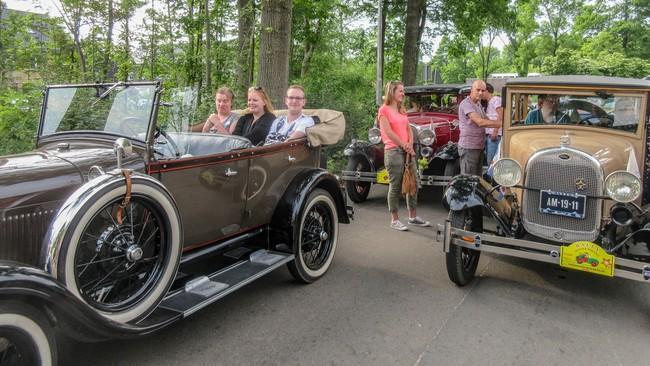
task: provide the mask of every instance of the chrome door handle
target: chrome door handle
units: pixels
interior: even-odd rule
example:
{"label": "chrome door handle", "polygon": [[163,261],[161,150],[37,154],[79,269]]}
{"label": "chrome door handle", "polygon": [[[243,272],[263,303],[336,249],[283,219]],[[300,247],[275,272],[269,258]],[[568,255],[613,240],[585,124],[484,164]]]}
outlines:
{"label": "chrome door handle", "polygon": [[290,163],[292,163],[296,161],[296,158],[291,156],[290,154],[288,157],[289,164]]}
{"label": "chrome door handle", "polygon": [[239,173],[237,171],[233,171],[229,168],[228,168],[225,173],[225,175],[228,177],[235,176]]}

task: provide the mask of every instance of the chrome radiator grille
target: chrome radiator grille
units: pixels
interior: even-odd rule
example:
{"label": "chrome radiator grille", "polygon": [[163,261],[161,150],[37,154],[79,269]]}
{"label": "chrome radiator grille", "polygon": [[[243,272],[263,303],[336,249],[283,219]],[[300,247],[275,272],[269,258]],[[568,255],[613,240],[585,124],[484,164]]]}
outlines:
{"label": "chrome radiator grille", "polygon": [[[598,161],[583,152],[568,148],[555,148],[536,153],[530,158],[526,167],[525,186],[532,189],[526,189],[523,194],[522,207],[523,224],[527,232],[540,237],[560,242],[568,243],[580,240],[595,240],[598,235],[602,206],[602,199],[586,198],[585,217],[581,219],[544,213],[540,212],[540,190],[547,190],[566,193],[576,193],[589,196],[598,196],[602,194],[604,179],[602,170]],[[579,178],[587,183],[583,190],[579,191],[576,182]]]}
{"label": "chrome radiator grille", "polygon": [[52,218],[57,210],[49,210],[32,213],[9,215],[0,218],[0,259],[15,261],[35,266],[39,265],[42,242]]}

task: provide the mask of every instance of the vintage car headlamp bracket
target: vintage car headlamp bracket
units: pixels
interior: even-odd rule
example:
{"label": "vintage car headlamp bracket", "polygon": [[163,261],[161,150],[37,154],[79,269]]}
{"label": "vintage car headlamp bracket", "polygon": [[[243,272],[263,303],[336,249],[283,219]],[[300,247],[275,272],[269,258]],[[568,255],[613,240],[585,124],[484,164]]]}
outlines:
{"label": "vintage car headlamp bracket", "polygon": [[511,187],[517,185],[521,181],[522,177],[522,169],[520,165],[516,160],[508,158],[502,158],[497,161],[494,165],[493,172],[493,179],[500,185],[506,187]]}
{"label": "vintage car headlamp bracket", "polygon": [[628,171],[614,171],[606,177],[604,186],[605,194],[615,201],[625,203],[634,201],[640,196],[641,190],[641,183],[638,177]]}
{"label": "vintage car headlamp bracket", "polygon": [[368,132],[368,138],[370,143],[373,144],[377,144],[381,142],[381,133],[379,129],[380,128],[372,127]]}

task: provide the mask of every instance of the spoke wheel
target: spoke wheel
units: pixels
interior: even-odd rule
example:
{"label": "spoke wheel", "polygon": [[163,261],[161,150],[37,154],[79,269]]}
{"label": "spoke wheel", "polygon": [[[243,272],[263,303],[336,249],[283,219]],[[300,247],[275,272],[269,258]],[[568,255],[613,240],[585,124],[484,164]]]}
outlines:
{"label": "spoke wheel", "polygon": [[[353,202],[358,203],[363,202],[367,199],[371,186],[371,182],[351,181],[346,181],[346,188],[348,195]],[[369,162],[364,157],[356,155],[351,157],[347,165],[346,171],[365,172],[367,173],[371,171]]]}
{"label": "spoke wheel", "polygon": [[[446,264],[448,275],[451,281],[459,286],[463,286],[469,283],[474,277],[480,257],[480,251],[470,249],[452,244],[451,243],[449,252],[446,255]],[[475,224],[472,224],[472,209],[466,209],[461,211],[450,211],[449,216],[452,227],[467,230],[471,230],[477,232],[482,232],[482,221],[476,217],[473,221],[479,221]]]}
{"label": "spoke wheel", "polygon": [[74,272],[76,283],[84,300],[95,308],[105,311],[122,311],[145,298],[152,284],[160,280],[165,262],[164,245],[168,240],[159,208],[145,197],[133,197],[128,207],[122,224],[116,223],[115,214],[119,208],[120,199],[111,202],[95,214],[85,229],[74,258]]}
{"label": "spoke wheel", "polygon": [[296,258],[288,264],[290,272],[297,280],[307,283],[311,283],[323,276],[330,266],[336,249],[338,234],[338,218],[335,204],[330,194],[322,189],[316,189],[309,196],[303,208],[298,227],[298,232],[294,233],[294,254]]}
{"label": "spoke wheel", "polygon": [[0,307],[0,365],[22,366],[43,365],[55,365],[57,361],[56,345],[53,330],[44,316],[38,311],[27,305],[20,303],[2,303]]}
{"label": "spoke wheel", "polygon": [[174,278],[180,256],[180,221],[171,197],[149,181],[134,179],[131,199],[122,212],[122,223],[117,220],[119,207],[123,200],[124,180],[113,181],[100,191],[95,200],[90,200],[76,212],[72,220],[73,228],[67,233],[59,260],[58,275],[72,292],[97,311],[114,321],[128,322],[140,319],[149,314],[163,298]]}

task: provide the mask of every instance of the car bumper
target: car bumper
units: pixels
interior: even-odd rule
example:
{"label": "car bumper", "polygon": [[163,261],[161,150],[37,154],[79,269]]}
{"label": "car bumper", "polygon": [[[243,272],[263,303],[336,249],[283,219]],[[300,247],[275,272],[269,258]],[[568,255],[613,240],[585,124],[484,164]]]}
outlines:
{"label": "car bumper", "polygon": [[[475,250],[492,253],[550,263],[561,265],[560,255],[562,246],[527,240],[510,238],[458,229],[451,227],[450,221],[446,220],[444,225],[438,223],[436,239],[438,242],[442,241],[444,251],[449,252],[451,244]],[[616,257],[612,276],[650,283],[650,265],[644,262]]]}
{"label": "car bumper", "polygon": [[[387,184],[389,183],[386,177],[382,171],[378,172],[370,172],[348,171],[341,171],[341,180],[345,181],[366,182],[370,182],[376,184]],[[447,186],[453,177],[449,176],[429,175],[420,174],[419,185],[420,187],[429,186]]]}

